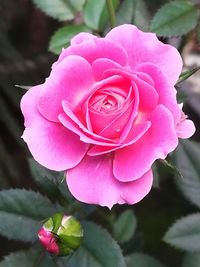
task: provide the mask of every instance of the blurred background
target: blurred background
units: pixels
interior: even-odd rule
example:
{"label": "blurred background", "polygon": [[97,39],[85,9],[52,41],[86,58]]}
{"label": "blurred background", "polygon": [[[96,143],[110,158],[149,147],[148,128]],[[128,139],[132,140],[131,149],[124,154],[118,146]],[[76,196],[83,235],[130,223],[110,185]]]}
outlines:
{"label": "blurred background", "polygon": [[[23,118],[20,109],[20,100],[25,90],[14,86],[18,84],[23,85],[35,85],[43,82],[45,78],[49,74],[52,62],[56,60],[56,56],[48,52],[48,44],[50,37],[60,24],[57,21],[52,19],[36,8],[31,0],[1,0],[0,3],[0,90],[0,127],[1,131],[0,138],[0,188],[3,189],[12,187],[29,188],[35,187],[30,174],[27,161],[28,151],[25,144],[21,138],[23,130]],[[18,248],[19,244],[16,242],[9,242],[6,238],[0,237],[0,258],[12,250]]]}
{"label": "blurred background", "polygon": [[[71,20],[60,21],[45,14],[41,9],[37,8],[32,0],[0,0],[0,189],[13,188],[30,188],[34,190],[37,188],[31,176],[27,160],[30,155],[21,137],[23,130],[23,119],[20,109],[20,100],[26,89],[15,86],[17,85],[30,86],[45,82],[45,78],[49,75],[52,63],[57,59],[57,55],[49,51],[49,46],[51,51],[58,52],[60,48],[55,43],[48,44],[54,34],[60,27],[68,25],[79,25],[83,20],[83,16],[82,11],[78,11]],[[164,259],[165,262],[169,262],[169,255],[175,266],[179,266],[181,256],[181,252],[173,250],[161,242],[162,237],[167,228],[177,217],[196,211],[196,208],[190,204],[185,200],[177,189],[173,182],[173,175],[170,169],[163,171],[162,166],[158,167],[161,174],[161,189],[154,189],[150,195],[141,203],[133,207],[136,213],[139,221],[140,234],[135,238],[139,240],[141,235],[145,236],[145,244],[140,244],[147,251],[158,257]],[[200,107],[200,72],[197,72],[186,81],[180,84],[179,95],[184,98],[185,104],[185,111],[195,123],[197,131],[193,139],[200,142],[199,129]],[[167,42],[177,47],[181,51],[184,61],[185,69],[191,69],[200,65],[200,47],[197,34],[196,29],[192,29],[186,34],[182,36],[168,37],[160,37],[163,42]],[[133,2],[140,2],[135,16],[129,22],[137,24],[146,31],[154,14],[164,3],[169,2],[164,0],[136,1],[128,0],[131,7]],[[0,236],[0,259],[11,251],[27,247],[22,243],[12,241]],[[118,4],[116,10],[119,23],[125,23],[129,18],[129,14],[126,9],[121,9],[126,4],[128,7],[127,1],[121,0]],[[108,19],[102,28],[92,30],[102,36],[109,28]],[[155,219],[152,215],[152,211],[157,214],[157,218],[160,222],[159,227],[155,223]],[[122,207],[116,207],[117,212],[121,212]],[[95,18],[95,12],[91,15]],[[67,43],[67,39],[61,41]],[[199,33],[200,38],[200,28]]]}

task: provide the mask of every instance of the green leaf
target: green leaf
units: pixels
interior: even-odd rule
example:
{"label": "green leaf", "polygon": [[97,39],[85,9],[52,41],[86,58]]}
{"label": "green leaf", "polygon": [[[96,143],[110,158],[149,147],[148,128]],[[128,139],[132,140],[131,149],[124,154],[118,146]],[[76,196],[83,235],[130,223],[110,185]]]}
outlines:
{"label": "green leaf", "polygon": [[68,0],[69,3],[70,1],[71,7],[72,5],[75,10],[80,12],[83,8],[84,4],[85,4],[86,0]]}
{"label": "green leaf", "polygon": [[87,0],[87,2],[84,11],[84,20],[87,26],[93,29],[94,30],[99,30],[100,26],[100,22],[102,14],[106,7],[106,1],[104,0],[98,1],[100,0]]}
{"label": "green leaf", "polygon": [[61,0],[33,0],[33,1],[37,7],[43,11],[46,14],[52,17],[61,21],[63,21],[72,20],[74,17],[74,8],[70,2],[71,1]]}
{"label": "green leaf", "polygon": [[41,223],[37,220],[21,215],[13,214],[8,212],[0,211],[0,222],[1,220],[0,227],[0,234],[8,238],[8,239],[17,240],[25,242],[32,242],[36,240],[37,240],[37,233],[39,230]]}
{"label": "green leaf", "polygon": [[159,162],[161,162],[165,167],[169,168],[169,169],[172,173],[177,175],[177,177],[182,178],[182,174],[181,173],[177,167],[178,166],[176,166],[167,160],[165,159],[163,160],[159,160]]}
{"label": "green leaf", "polygon": [[177,85],[187,79],[194,74],[199,70],[200,70],[200,67],[198,67],[194,68],[194,69],[183,72],[181,74],[178,81],[177,81],[176,85]]}
{"label": "green leaf", "polygon": [[136,230],[137,222],[136,218],[132,210],[126,210],[120,215],[114,224],[113,233],[115,238],[118,242],[123,243],[129,241],[134,234],[135,230]]}
{"label": "green leaf", "polygon": [[150,30],[158,34],[156,35],[169,37],[182,35],[187,33],[195,27],[197,23],[198,19],[198,10],[195,5],[188,1],[173,1],[166,4],[159,9],[153,18],[150,28]]}
{"label": "green leaf", "polygon": [[200,213],[196,213],[182,218],[180,219],[174,224],[171,227],[167,232],[164,237],[164,241],[173,246],[177,248],[182,249],[189,252],[193,252],[200,251]]}
{"label": "green leaf", "polygon": [[149,30],[150,18],[150,14],[147,5],[144,0],[135,0],[134,16],[133,19],[132,23],[138,27],[140,29],[144,31],[148,31]]}
{"label": "green leaf", "polygon": [[53,207],[51,202],[45,197],[40,194],[40,193],[32,191],[28,191],[24,189],[9,189],[11,190],[6,190],[0,191],[0,211],[3,211],[27,216],[38,219],[43,219],[52,215],[55,211]]}
{"label": "green leaf", "polygon": [[[12,253],[5,257],[3,261],[0,262],[0,267],[31,267],[35,266],[40,267],[54,267],[56,266],[48,255],[46,254],[42,256],[41,256],[41,252],[36,250],[30,249],[31,250],[26,250],[14,253]],[[40,258],[41,257],[42,257],[40,262]]]}
{"label": "green leaf", "polygon": [[[87,0],[84,10],[84,20],[87,26],[94,30],[99,31],[103,31],[104,28],[108,20],[108,13],[106,4],[106,0],[100,0],[102,1],[96,0]],[[112,0],[114,6],[116,10],[119,4],[119,0]]]}
{"label": "green leaf", "polygon": [[95,224],[90,222],[83,223],[84,233],[84,237],[83,244],[73,255],[69,261],[68,264],[69,267],[75,267],[79,266],[84,267],[125,267],[126,265],[122,254],[120,248],[116,242],[110,235],[106,230]]}
{"label": "green leaf", "polygon": [[182,178],[178,177],[175,180],[178,187],[186,198],[198,207],[200,208],[200,164],[199,166],[200,158],[200,148],[199,144],[192,141],[184,140],[179,143],[179,145],[174,153],[174,157],[175,163],[177,167],[180,171],[182,175]]}
{"label": "green leaf", "polygon": [[135,25],[140,28],[140,29],[145,31],[148,30],[149,26],[150,16],[148,11],[147,6],[144,1],[145,0],[131,0],[133,1],[127,0],[123,0],[116,14],[117,22],[118,26],[119,25],[127,23],[131,23]]}
{"label": "green leaf", "polygon": [[152,257],[145,254],[139,253],[135,253],[126,257],[127,265],[127,267],[164,267],[161,263]]}
{"label": "green leaf", "polygon": [[31,191],[27,191],[23,189],[13,189],[9,190],[4,190],[0,192],[0,234],[14,240],[18,240],[26,242],[34,241],[37,237],[37,232],[41,224],[40,221],[52,215],[55,211],[50,201],[46,198],[38,193]]}
{"label": "green leaf", "polygon": [[183,261],[182,267],[195,267],[200,266],[200,252],[195,252],[197,253],[187,253],[184,258]]}
{"label": "green leaf", "polygon": [[49,48],[50,51],[56,54],[58,54],[61,52],[62,48],[67,48],[65,47],[69,46],[71,39],[72,38],[77,34],[81,32],[91,32],[91,31],[87,26],[83,25],[68,25],[61,28],[57,31],[55,33],[52,37],[50,41]]}
{"label": "green leaf", "polygon": [[54,172],[49,170],[37,163],[34,159],[30,158],[29,161],[29,165],[31,172],[32,176],[36,182],[39,186],[49,198],[53,200],[57,200],[61,193],[59,189],[60,180],[59,173]]}
{"label": "green leaf", "polygon": [[117,24],[119,25],[127,23],[131,23],[133,19],[135,7],[135,0],[132,1],[128,0],[124,0],[121,4],[119,8],[117,13],[116,14]]}

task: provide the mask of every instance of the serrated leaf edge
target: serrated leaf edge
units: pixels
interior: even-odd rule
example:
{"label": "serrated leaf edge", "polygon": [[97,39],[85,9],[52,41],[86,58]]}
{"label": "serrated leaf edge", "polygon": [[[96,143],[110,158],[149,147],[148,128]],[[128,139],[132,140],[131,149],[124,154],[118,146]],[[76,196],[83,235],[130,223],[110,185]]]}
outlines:
{"label": "serrated leaf edge", "polygon": [[[169,232],[174,226],[176,224],[182,220],[189,217],[194,216],[200,216],[200,212],[195,212],[197,213],[188,214],[190,215],[183,216],[173,222],[173,224],[169,227],[164,236],[162,239],[162,241],[163,241],[172,247],[184,252],[185,252],[186,250],[182,248],[180,248],[180,247],[173,244],[167,240],[166,241],[166,237]],[[187,252],[196,252],[196,249],[195,251],[189,250],[188,249]]]}
{"label": "serrated leaf edge", "polygon": [[[165,8],[165,6],[166,6],[172,3],[177,2],[182,2],[180,1],[176,0],[174,1],[170,1],[166,3],[159,8],[158,8],[150,22],[149,30],[157,35],[157,36],[162,37],[170,38],[171,37],[178,37],[185,36],[189,31],[185,33],[181,34],[168,34],[170,35],[162,34],[158,34],[154,32],[156,31],[153,31],[151,27],[152,27],[152,24],[155,18],[155,17],[159,11]],[[188,3],[192,5],[193,4],[193,6],[196,6],[192,3],[188,1],[183,1],[183,0],[181,1],[187,3]],[[196,25],[190,30],[196,29],[194,28],[198,25]]]}
{"label": "serrated leaf edge", "polygon": [[[65,21],[69,21],[74,19],[74,16],[70,19],[68,20],[64,20],[59,17],[60,16],[54,15],[49,15],[48,12],[47,12],[43,9],[40,7],[38,3],[34,1],[34,4],[36,7],[37,8],[43,13],[49,17],[52,17],[50,18],[56,19],[61,22]],[[69,7],[68,7],[72,14],[74,15],[72,11]]]}

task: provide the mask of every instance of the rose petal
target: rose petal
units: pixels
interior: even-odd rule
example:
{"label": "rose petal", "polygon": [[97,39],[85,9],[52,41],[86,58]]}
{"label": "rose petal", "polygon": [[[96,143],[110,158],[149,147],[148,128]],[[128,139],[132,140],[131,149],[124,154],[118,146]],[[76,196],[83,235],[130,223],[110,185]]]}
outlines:
{"label": "rose petal", "polygon": [[176,130],[178,137],[184,139],[190,138],[194,133],[195,132],[195,128],[194,123],[190,120],[187,119],[181,122],[177,125]]}
{"label": "rose petal", "polygon": [[106,206],[111,209],[113,205],[117,203],[122,204],[126,203],[131,204],[137,203],[147,195],[151,188],[152,184],[152,172],[148,171],[146,174],[136,181],[125,183],[120,182],[113,177],[112,168],[112,158],[111,154],[108,155],[95,157],[85,156],[81,163],[77,166],[67,172],[67,183],[70,191],[74,197],[81,201],[92,204],[98,204],[102,206]]}
{"label": "rose petal", "polygon": [[154,81],[155,85],[155,88],[159,96],[158,103],[163,105],[169,109],[173,115],[175,122],[175,124],[180,121],[181,115],[182,112],[177,103],[176,96],[177,91],[176,91],[175,87],[170,85],[168,79],[157,66],[151,63],[143,63],[145,64],[138,65],[136,69],[139,71],[143,72],[151,76]]}
{"label": "rose petal", "polygon": [[48,168],[53,170],[60,171],[76,166],[81,160],[85,154],[88,148],[88,145],[80,141],[79,137],[77,135],[65,128],[59,123],[50,122],[43,117],[38,111],[36,105],[37,98],[41,90],[41,86],[37,86],[30,89],[23,97],[21,101],[21,107],[25,120],[25,124],[26,128],[22,136],[24,140],[27,144],[35,160],[44,166]]}
{"label": "rose petal", "polygon": [[136,87],[135,83],[132,83],[132,89],[134,93],[134,104],[130,118],[127,122],[121,134],[120,138],[120,142],[123,143],[124,143],[125,138],[126,139],[130,132],[132,127],[133,127],[133,124],[137,117],[138,113],[139,110],[138,110],[140,98],[139,100],[139,94],[137,86]]}
{"label": "rose petal", "polygon": [[[132,75],[136,75],[139,79],[145,82],[154,87],[154,82],[152,78],[148,75],[146,73],[140,72],[131,71],[129,67],[128,66],[124,67],[123,67],[120,65],[111,60],[103,58],[102,58],[95,60],[92,64],[93,75],[94,75],[96,81],[101,80],[106,78],[109,77],[110,72],[109,72],[110,70],[115,69],[123,71],[124,73],[128,73],[130,74],[126,76],[128,77],[131,77]],[[114,74],[114,70],[111,74],[112,75]]]}
{"label": "rose petal", "polygon": [[144,81],[137,77],[134,78],[134,83],[135,83],[138,89],[139,95],[139,110],[142,111],[149,111],[153,110],[156,106],[158,102],[158,95],[154,87],[153,87]]}
{"label": "rose petal", "polygon": [[59,65],[61,61],[70,55],[75,55],[80,56],[87,60],[90,64],[95,60],[99,58],[106,58],[110,59],[119,64],[123,66],[127,64],[127,54],[123,47],[122,47],[115,42],[111,40],[106,39],[102,38],[91,38],[91,37],[88,39],[83,41],[79,44],[74,45],[74,41],[72,46],[68,47],[68,48],[63,50],[55,66]]}
{"label": "rose petal", "polygon": [[148,121],[145,122],[140,124],[138,124],[133,126],[128,136],[124,141],[123,144],[119,144],[114,147],[102,146],[95,145],[91,148],[89,149],[87,154],[91,156],[95,156],[103,154],[114,151],[115,150],[120,149],[124,147],[128,146],[138,141],[146,132],[150,127],[151,125],[152,124]]}
{"label": "rose petal", "polygon": [[133,83],[131,90],[131,92],[127,98],[127,100],[132,101],[128,99],[130,98],[131,100],[131,95],[132,93],[134,97],[134,101],[131,103],[130,104],[127,110],[124,110],[126,111],[115,118],[117,119],[114,120],[102,130],[100,134],[103,136],[107,137],[111,135],[112,136],[113,135],[113,131],[120,130],[120,138],[118,142],[119,143],[123,143],[130,131],[133,124],[134,120],[138,114],[139,96],[137,88]]}
{"label": "rose petal", "polygon": [[71,46],[79,45],[84,42],[88,42],[89,40],[94,41],[92,40],[98,38],[98,37],[90,33],[84,32],[82,32],[78,34],[72,38],[70,44],[71,42]]}
{"label": "rose petal", "polygon": [[150,169],[152,165],[156,159],[164,159],[167,155],[169,153],[175,149],[178,143],[178,139],[174,127],[174,122],[171,114],[163,105],[159,105],[152,114],[151,123],[152,123],[151,127],[142,138],[132,145],[126,147],[115,151],[114,164],[114,176],[120,181],[132,181],[139,178]]}
{"label": "rose petal", "polygon": [[97,81],[101,80],[105,78],[104,73],[106,70],[113,69],[121,69],[121,65],[109,59],[105,58],[99,58],[101,59],[96,59],[92,64],[92,68],[94,77],[96,81]]}
{"label": "rose petal", "polygon": [[[100,136],[94,133],[87,129],[83,123],[79,119],[76,115],[67,101],[63,101],[62,103],[63,109],[66,115],[67,116],[65,116],[62,111],[61,115],[59,115],[59,119],[64,126],[76,133],[80,135],[82,141],[89,143],[90,142],[93,144],[105,145],[107,142],[107,145],[111,145],[112,146],[115,141],[111,139]],[[123,79],[119,76],[115,75],[111,77],[110,77],[99,82],[96,82],[92,89],[92,91],[94,91],[107,85],[114,85],[119,82]],[[103,143],[100,142],[102,141]]]}
{"label": "rose petal", "polygon": [[[59,121],[68,129],[80,136],[80,140],[86,143],[91,144],[97,144],[103,146],[115,146],[114,140],[105,138],[95,134],[89,131],[83,126],[82,125],[79,129],[79,125],[72,120],[66,113],[63,113],[59,115]],[[68,114],[70,114],[69,112]],[[66,109],[65,110],[66,112]]]}
{"label": "rose petal", "polygon": [[[115,120],[116,116],[118,116],[117,114],[113,114],[107,115],[100,113],[98,113],[92,110],[89,110],[89,114],[92,126],[93,132],[97,134],[106,138],[112,138],[112,139],[116,137],[116,134],[118,137],[118,133],[117,133],[115,128],[112,128],[108,135],[100,134],[104,128],[108,125],[109,125]],[[118,122],[119,124],[121,123],[119,122]]]}
{"label": "rose petal", "polygon": [[133,75],[134,73],[137,77],[138,78],[142,81],[148,84],[154,88],[155,83],[154,82],[152,78],[152,76],[151,78],[148,74],[147,76],[147,73],[140,72],[136,71],[138,72],[133,72]]}
{"label": "rose petal", "polygon": [[48,119],[52,121],[58,121],[58,115],[63,112],[61,104],[63,100],[67,100],[70,103],[75,106],[79,105],[80,103],[89,93],[93,83],[92,69],[88,62],[82,58],[78,56],[69,56],[60,63],[57,67],[53,69],[49,77],[44,84],[39,96],[38,101],[38,108],[42,115]]}
{"label": "rose petal", "polygon": [[134,83],[137,87],[139,94],[139,105],[140,105],[139,109],[143,111],[149,111],[154,109],[157,104],[158,100],[158,95],[154,87],[144,80],[140,79],[144,77],[147,79],[148,76],[142,75],[135,73],[128,72],[124,70],[116,69],[111,69],[107,71],[104,73],[108,76],[113,75],[120,75],[124,77],[125,78],[129,78],[131,81],[133,85]]}
{"label": "rose petal", "polygon": [[[109,113],[101,112],[93,108],[91,99],[98,99],[99,91],[90,98],[87,102],[91,105],[88,106],[89,114],[93,131],[98,134],[107,138],[117,138],[122,130],[126,124],[131,114],[131,110],[133,110],[135,106],[134,97],[135,99],[134,93],[131,87],[131,84],[129,80],[119,76],[119,80],[114,80],[111,76],[106,85],[105,83],[102,91],[102,95],[108,96],[112,96],[114,100],[115,99],[117,103],[115,106],[115,110]],[[120,132],[116,132],[118,129]]]}
{"label": "rose petal", "polygon": [[[99,135],[108,138],[118,138],[120,137],[123,130],[130,118],[133,113],[134,108],[135,104],[131,102],[129,106],[123,109],[123,111],[118,115],[113,116],[113,119],[108,123],[103,125],[105,126],[101,128],[103,129],[99,132]],[[105,120],[103,116],[102,119],[105,123]]]}
{"label": "rose petal", "polygon": [[164,44],[158,40],[154,33],[149,33],[143,32],[139,30],[135,26],[131,25],[122,25],[113,29],[107,34],[106,39],[110,39],[114,41],[123,47],[127,51],[128,55],[128,64],[133,70],[139,64],[145,62],[151,62],[157,65],[168,78],[171,85],[174,85],[178,79],[182,69],[182,60],[180,55],[176,48],[170,45]]}

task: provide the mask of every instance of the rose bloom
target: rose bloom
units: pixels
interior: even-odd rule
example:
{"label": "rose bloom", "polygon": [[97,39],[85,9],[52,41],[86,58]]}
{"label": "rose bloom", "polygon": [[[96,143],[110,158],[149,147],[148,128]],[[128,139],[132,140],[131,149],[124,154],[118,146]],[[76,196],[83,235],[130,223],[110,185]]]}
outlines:
{"label": "rose bloom", "polygon": [[71,46],[63,50],[59,57],[57,62],[53,64],[50,75],[43,84],[31,88],[22,98],[21,107],[25,120],[25,129],[23,137],[36,161],[49,169],[59,171],[67,170],[67,183],[70,191],[75,198],[83,202],[97,204],[111,208],[114,204],[134,204],[141,200],[151,190],[153,177],[151,167],[155,160],[164,158],[178,146],[178,138],[188,138],[194,133],[195,129],[192,121],[188,120],[182,111],[182,106],[177,103],[174,85],[178,79],[182,69],[182,60],[180,55],[174,47],[160,42],[154,33],[144,33],[132,25],[122,25],[111,30],[103,39],[88,33],[80,33],[71,40]]}

